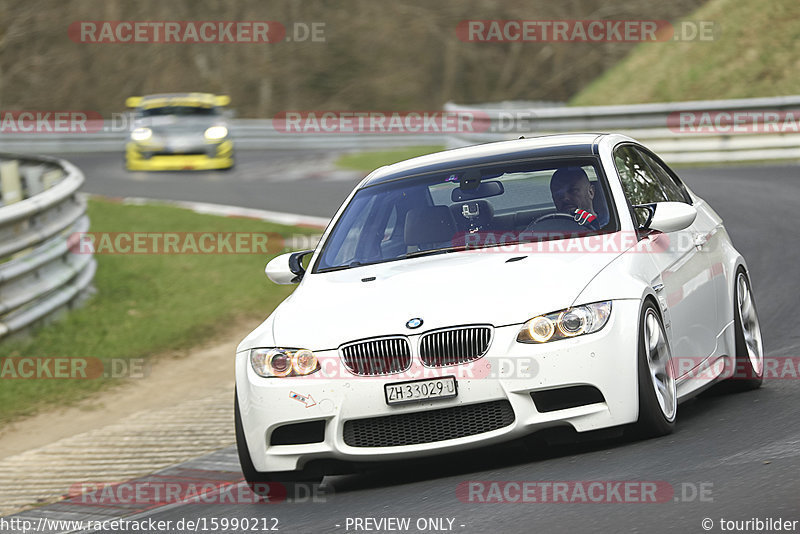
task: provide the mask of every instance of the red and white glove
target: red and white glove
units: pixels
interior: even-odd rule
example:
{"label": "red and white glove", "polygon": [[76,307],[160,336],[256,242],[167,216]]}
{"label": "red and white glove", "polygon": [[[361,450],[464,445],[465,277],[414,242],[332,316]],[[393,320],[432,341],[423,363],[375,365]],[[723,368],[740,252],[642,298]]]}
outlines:
{"label": "red and white glove", "polygon": [[598,218],[594,215],[587,211],[579,208],[574,211],[574,217],[576,222],[581,225],[585,225],[594,221]]}

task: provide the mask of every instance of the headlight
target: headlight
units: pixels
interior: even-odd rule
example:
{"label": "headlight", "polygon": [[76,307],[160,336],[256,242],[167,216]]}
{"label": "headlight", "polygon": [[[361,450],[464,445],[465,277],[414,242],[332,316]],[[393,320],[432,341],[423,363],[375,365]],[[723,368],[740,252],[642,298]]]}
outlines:
{"label": "headlight", "polygon": [[517,341],[523,343],[541,343],[563,339],[596,332],[603,328],[609,319],[611,311],[611,301],[605,301],[575,307],[532,318],[524,324],[517,337]]}
{"label": "headlight", "polygon": [[144,141],[152,137],[152,129],[145,127],[141,127],[134,129],[131,133],[131,139],[135,141]]}
{"label": "headlight", "polygon": [[224,126],[211,126],[205,131],[204,136],[207,140],[218,140],[224,138],[228,135],[228,129]]}
{"label": "headlight", "polygon": [[260,348],[250,350],[249,357],[252,368],[260,377],[284,377],[309,375],[321,369],[319,363],[313,352],[307,349]]}

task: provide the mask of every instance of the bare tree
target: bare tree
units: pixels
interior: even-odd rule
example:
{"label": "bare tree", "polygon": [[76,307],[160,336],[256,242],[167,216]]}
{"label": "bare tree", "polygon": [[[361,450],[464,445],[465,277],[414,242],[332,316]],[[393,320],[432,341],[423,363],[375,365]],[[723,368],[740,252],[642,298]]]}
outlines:
{"label": "bare tree", "polygon": [[[230,94],[240,116],[270,116],[287,109],[439,109],[445,101],[476,102],[515,99],[538,100],[566,100],[636,46],[628,43],[528,42],[486,43],[461,41],[455,31],[461,20],[534,19],[676,19],[694,10],[703,0],[679,0],[655,4],[647,0],[505,0],[399,0],[391,3],[372,0],[241,0],[233,3],[216,0],[141,0],[133,3],[122,0],[0,0],[0,13],[5,24],[0,30],[0,103],[3,109],[84,109],[108,113],[120,110],[127,95],[176,91],[206,91]],[[324,23],[324,42],[286,41],[270,44],[119,43],[109,44],[73,42],[67,31],[73,21],[110,21],[203,20],[219,21],[264,20],[281,22],[293,38],[294,24]]]}

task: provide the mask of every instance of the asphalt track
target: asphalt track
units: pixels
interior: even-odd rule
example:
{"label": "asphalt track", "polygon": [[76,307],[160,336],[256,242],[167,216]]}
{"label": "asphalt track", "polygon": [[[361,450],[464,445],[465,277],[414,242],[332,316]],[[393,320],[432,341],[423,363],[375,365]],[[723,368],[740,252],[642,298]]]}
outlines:
{"label": "asphalt track", "polygon": [[[518,443],[420,462],[386,467],[355,475],[327,477],[324,485],[334,490],[323,502],[224,505],[202,504],[176,506],[147,513],[157,520],[276,517],[282,532],[346,532],[347,518],[411,518],[410,532],[443,532],[448,530],[417,530],[415,523],[419,518],[452,518],[454,532],[705,532],[700,523],[707,517],[714,521],[710,532],[720,532],[720,520],[800,519],[800,377],[789,377],[767,381],[759,391],[729,395],[707,395],[680,405],[677,432],[667,437],[640,442],[617,438],[539,447]],[[796,327],[800,262],[796,222],[800,200],[800,166],[761,166],[683,169],[678,173],[721,214],[735,244],[749,262],[768,357],[798,357],[800,336]],[[326,157],[318,153],[244,153],[236,170],[225,173],[167,173],[144,176],[123,172],[118,158],[105,155],[69,156],[87,175],[86,192],[120,196],[143,196],[222,203],[330,217],[355,182],[318,179],[274,180],[259,177],[259,169],[273,169],[300,159],[306,162]],[[455,492],[458,484],[467,481],[665,481],[675,488],[675,498],[660,504],[632,504],[542,503],[488,504],[460,502]],[[690,496],[702,487],[710,494]]]}
{"label": "asphalt track", "polygon": [[124,169],[121,155],[114,153],[82,154],[69,154],[61,156],[78,166],[84,173],[86,180],[82,191],[103,195],[207,202],[275,211],[330,217],[364,173],[344,172],[330,173],[336,154],[322,151],[241,151],[236,152],[236,165],[232,170],[216,171],[131,172]]}

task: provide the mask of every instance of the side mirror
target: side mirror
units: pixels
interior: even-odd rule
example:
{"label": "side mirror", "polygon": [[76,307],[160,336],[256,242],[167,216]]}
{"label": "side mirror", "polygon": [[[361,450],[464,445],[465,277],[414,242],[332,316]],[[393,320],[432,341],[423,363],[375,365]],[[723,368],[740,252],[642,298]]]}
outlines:
{"label": "side mirror", "polygon": [[269,279],[274,283],[283,285],[290,284],[299,283],[306,272],[302,265],[302,260],[305,256],[314,252],[314,250],[303,250],[305,251],[286,253],[278,256],[273,259],[266,265],[265,272]]}
{"label": "side mirror", "polygon": [[651,204],[644,206],[636,206],[633,208],[647,208],[650,212],[650,217],[644,225],[642,229],[654,230],[666,233],[682,230],[688,227],[693,223],[697,216],[697,210],[694,206],[681,202],[658,202],[660,203]]}

